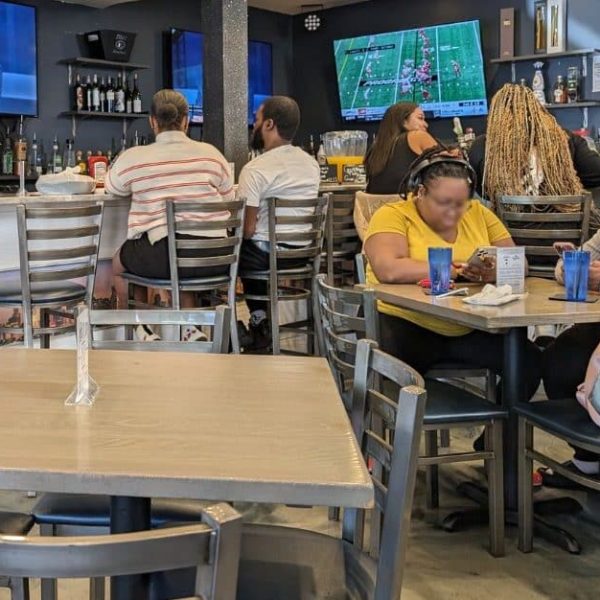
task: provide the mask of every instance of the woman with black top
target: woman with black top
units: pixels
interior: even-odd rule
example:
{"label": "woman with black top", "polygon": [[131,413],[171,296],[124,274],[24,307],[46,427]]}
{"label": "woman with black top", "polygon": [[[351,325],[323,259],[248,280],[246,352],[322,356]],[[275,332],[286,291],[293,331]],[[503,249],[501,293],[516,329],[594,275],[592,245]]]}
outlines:
{"label": "woman with black top", "polygon": [[417,104],[405,102],[393,104],[388,108],[380,125],[375,142],[369,149],[365,158],[365,166],[367,177],[367,187],[366,192],[370,194],[398,194],[401,183],[415,160],[426,150],[438,146],[438,141],[427,133],[428,125],[423,111]]}

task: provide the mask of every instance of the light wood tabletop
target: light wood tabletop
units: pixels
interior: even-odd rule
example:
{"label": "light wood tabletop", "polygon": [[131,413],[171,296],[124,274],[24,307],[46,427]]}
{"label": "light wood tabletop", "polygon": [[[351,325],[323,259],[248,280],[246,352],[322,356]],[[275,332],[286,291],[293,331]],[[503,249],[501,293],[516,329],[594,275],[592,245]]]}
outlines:
{"label": "light wood tabletop", "polygon": [[[552,295],[564,293],[564,288],[554,281],[536,278],[527,278],[526,283],[527,297],[499,307],[477,306],[464,303],[460,297],[437,298],[425,294],[424,290],[416,285],[397,285],[379,284],[375,286],[377,298],[390,304],[439,317],[476,329],[487,331],[496,331],[516,327],[556,324],[600,322],[600,301],[593,303],[565,302],[549,300]],[[468,285],[471,295],[480,291],[481,286]],[[589,298],[600,298],[590,292]]]}
{"label": "light wood tabletop", "polygon": [[372,483],[325,359],[317,358],[96,351],[90,353],[90,372],[101,388],[93,407],[67,407],[64,403],[75,382],[75,352],[63,350],[4,349],[0,355],[0,488],[7,489],[93,493],[123,496],[186,498],[358,507],[371,507],[373,498]]}

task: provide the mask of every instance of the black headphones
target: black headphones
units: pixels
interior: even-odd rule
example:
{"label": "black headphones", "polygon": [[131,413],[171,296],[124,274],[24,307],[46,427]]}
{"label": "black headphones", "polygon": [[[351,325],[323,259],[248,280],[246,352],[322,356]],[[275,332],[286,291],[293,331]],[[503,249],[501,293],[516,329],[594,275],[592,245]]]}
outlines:
{"label": "black headphones", "polygon": [[459,158],[437,154],[429,158],[421,159],[417,159],[409,171],[401,185],[401,191],[408,193],[416,193],[419,186],[423,184],[424,176],[427,170],[431,167],[438,164],[457,164],[464,168],[469,174],[470,198],[474,197],[477,186],[477,174],[469,162]]}

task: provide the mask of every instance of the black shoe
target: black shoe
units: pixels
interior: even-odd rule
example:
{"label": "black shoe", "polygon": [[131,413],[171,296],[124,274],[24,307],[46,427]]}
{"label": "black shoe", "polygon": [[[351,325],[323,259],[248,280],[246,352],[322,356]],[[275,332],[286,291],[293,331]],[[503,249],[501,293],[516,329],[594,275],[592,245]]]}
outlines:
{"label": "black shoe", "polygon": [[[581,490],[590,489],[577,483],[558,473],[553,471],[551,468],[544,467],[537,470],[542,475],[542,485],[546,487],[561,489]],[[572,461],[567,461],[560,466],[562,466],[572,473],[587,477],[597,478],[597,476],[588,476],[578,469]]]}
{"label": "black shoe", "polygon": [[256,325],[254,325],[250,321],[249,331],[253,338],[253,343],[252,350],[267,350],[271,348],[272,344],[272,340],[271,329],[269,320],[265,318]]}
{"label": "black shoe", "polygon": [[237,329],[240,348],[244,351],[246,351],[253,348],[254,342],[254,338],[252,332],[251,333],[243,322],[238,320],[237,323]]}

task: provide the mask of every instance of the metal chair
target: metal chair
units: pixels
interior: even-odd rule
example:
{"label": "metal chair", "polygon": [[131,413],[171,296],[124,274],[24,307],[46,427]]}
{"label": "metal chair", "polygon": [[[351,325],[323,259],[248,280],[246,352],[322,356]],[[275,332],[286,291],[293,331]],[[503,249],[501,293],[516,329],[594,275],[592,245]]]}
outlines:
{"label": "metal chair", "polygon": [[[533,460],[551,468],[557,473],[595,492],[600,492],[600,483],[597,476],[588,476],[582,473],[574,473],[562,466],[560,462],[536,449],[534,443],[534,433],[536,429],[577,447],[600,454],[600,431],[577,401],[573,398],[565,400],[552,400],[518,404],[515,409],[519,419],[518,450],[518,488],[519,550],[527,553],[532,551],[534,529],[572,554],[580,554],[581,547],[577,539],[562,527],[552,525],[548,520],[537,515],[534,508],[532,482]],[[583,509],[578,501],[572,497],[535,502],[536,505],[560,503],[561,511],[574,515]],[[546,515],[552,511],[540,511],[540,515]]]}
{"label": "metal chair", "polygon": [[[480,396],[460,387],[455,386],[452,382],[426,378],[425,385],[428,395],[423,427],[425,434],[425,455],[419,458],[419,465],[426,467],[427,508],[438,509],[439,502],[438,465],[484,460],[487,466],[489,490],[490,553],[495,556],[503,556],[504,548],[503,482],[502,424],[507,415],[506,411],[490,403]],[[374,290],[338,290],[325,283],[324,276],[320,275],[317,280],[319,307],[323,325],[324,347],[342,398],[347,398],[350,390],[354,384],[352,380],[358,340],[365,335],[368,326],[370,334],[377,325],[377,315],[367,317],[367,312],[373,312],[376,303]],[[485,429],[485,447],[483,451],[438,453],[438,431],[482,425]],[[345,306],[351,308],[344,313]]]}
{"label": "metal chair", "polygon": [[554,272],[557,256],[552,244],[557,241],[569,241],[580,247],[589,237],[590,216],[592,197],[588,192],[582,195],[568,196],[501,196],[498,205],[499,217],[507,227],[516,244],[524,246],[529,265],[529,275],[554,279]]}
{"label": "metal chair", "polygon": [[[184,201],[166,200],[170,279],[155,279],[142,277],[126,272],[121,275],[129,284],[130,305],[135,306],[131,293],[134,285],[150,288],[165,289],[171,292],[173,309],[180,310],[180,293],[185,291],[200,292],[215,292],[226,289],[227,299],[226,303],[231,309],[231,319],[230,332],[232,348],[235,353],[239,353],[239,342],[237,333],[235,296],[239,256],[241,246],[245,207],[245,200],[222,202]],[[179,274],[179,268],[215,267],[216,266],[229,266],[229,273],[217,276],[194,278],[182,278]],[[189,220],[189,213],[201,213],[215,216],[201,222]],[[179,239],[177,234],[191,233],[208,236],[195,239]],[[214,232],[228,230],[231,234],[226,237],[211,237]],[[201,258],[192,258],[183,255],[191,251],[203,254]],[[213,295],[213,300],[219,303],[220,299]]]}
{"label": "metal chair", "polygon": [[199,600],[235,600],[240,548],[241,516],[227,504],[219,504],[204,510],[201,524],[190,525],[133,533],[83,537],[67,537],[63,538],[0,536],[0,574],[10,577],[13,600],[29,600],[28,580],[32,578],[96,578],[160,572],[192,567],[196,569],[195,597]]}
{"label": "metal chair", "polygon": [[[426,394],[419,384],[423,381],[414,371],[396,359],[375,349],[375,343],[362,340],[358,345],[352,415],[353,425],[365,456],[374,463],[375,508],[371,513],[369,554],[362,552],[364,532],[364,511],[349,510],[345,512],[343,539],[339,540],[326,535],[297,529],[264,525],[247,525],[243,530],[237,600],[264,600],[268,598],[355,598],[379,600],[390,600],[400,598],[414,490],[420,434]],[[392,397],[371,383],[380,378],[391,379],[400,391]],[[374,426],[373,414],[383,422],[384,431]]]}
{"label": "metal chair", "polygon": [[353,216],[357,234],[361,240],[364,240],[371,219],[377,210],[387,204],[394,203],[404,200],[399,194],[371,194],[361,191],[356,192]]}
{"label": "metal chair", "polygon": [[[32,347],[34,335],[41,335],[41,348],[48,348],[51,335],[73,329],[73,324],[50,327],[50,315],[73,320],[73,315],[60,309],[73,307],[82,302],[91,305],[98,254],[103,211],[102,200],[83,202],[30,202],[16,206],[19,241],[20,273],[0,276],[0,306],[20,307],[22,311],[22,328],[1,327],[0,332],[23,332],[25,346]],[[33,309],[40,309],[40,327],[33,325]]]}
{"label": "metal chair", "polygon": [[[231,314],[232,310],[229,306],[221,305],[212,310],[205,309],[193,310],[92,310],[89,314],[91,348],[96,349],[129,350],[162,352],[163,351],[192,352],[228,353],[229,349]],[[166,340],[163,339],[151,342],[144,342],[126,339],[118,340],[109,340],[99,339],[98,334],[102,328],[123,326],[128,327],[136,326],[141,324],[184,327],[188,326],[207,327],[211,329],[210,341],[202,341],[190,342]]]}
{"label": "metal chair", "polygon": [[[269,303],[273,354],[281,354],[280,337],[280,329],[306,335],[308,340],[308,353],[312,355],[316,330],[313,314],[313,282],[319,271],[323,242],[325,214],[328,203],[328,195],[314,199],[300,200],[268,199],[269,241],[269,269],[264,271],[247,271],[239,274],[243,278],[263,281],[268,284],[268,295],[244,295],[248,299],[259,300]],[[307,312],[306,320],[279,325],[279,302],[306,300]],[[305,265],[297,268],[277,268],[278,260],[291,259],[305,261]],[[286,209],[305,209],[308,214],[300,216],[282,216]],[[304,283],[303,287],[287,285],[292,282]],[[288,231],[291,225],[295,231]]]}
{"label": "metal chair", "polygon": [[322,257],[325,261],[325,270],[328,282],[332,285],[342,285],[354,283],[354,268],[353,263],[360,241],[354,225],[353,215],[354,205],[354,194],[348,193],[331,193],[329,197],[325,227],[325,251]]}

